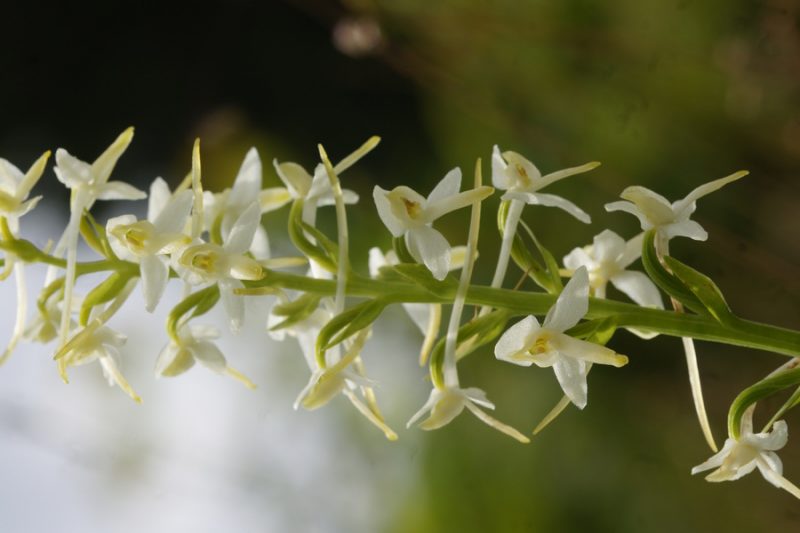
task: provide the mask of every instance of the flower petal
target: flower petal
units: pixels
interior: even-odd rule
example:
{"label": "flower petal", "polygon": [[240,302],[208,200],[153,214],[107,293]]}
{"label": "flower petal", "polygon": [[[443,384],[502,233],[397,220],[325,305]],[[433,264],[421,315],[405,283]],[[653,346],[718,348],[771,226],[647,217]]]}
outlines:
{"label": "flower petal", "polygon": [[258,152],[254,146],[248,150],[233,184],[228,199],[229,205],[238,206],[242,206],[247,205],[259,196],[262,186],[262,164]]}
{"label": "flower petal", "polygon": [[529,315],[506,330],[495,345],[494,352],[496,358],[505,361],[524,366],[530,366],[533,361],[529,359],[521,359],[515,356],[521,352],[527,352],[531,338],[540,328],[538,321],[533,315]]}
{"label": "flower petal", "polygon": [[699,241],[705,241],[708,237],[707,233],[700,224],[692,220],[685,220],[680,222],[668,225],[662,228],[664,235],[669,239],[679,236],[687,237]]}
{"label": "flower petal", "polygon": [[625,241],[617,234],[610,230],[605,230],[593,237],[592,252],[593,257],[600,263],[607,262],[615,262],[625,252]]}
{"label": "flower petal", "polygon": [[424,264],[431,272],[435,279],[442,281],[446,276],[450,268],[450,248],[449,244],[442,234],[436,230],[428,226],[423,226],[410,230],[406,234],[406,244],[410,253],[415,260]]}
{"label": "flower petal", "polygon": [[582,266],[594,270],[596,267],[596,262],[587,252],[584,248],[575,248],[563,258],[563,264],[568,269],[574,271]]}
{"label": "flower petal", "polygon": [[716,191],[724,186],[749,174],[749,171],[738,171],[727,176],[704,184],[699,186],[692,191],[683,199],[675,202],[672,206],[673,211],[679,216],[696,201],[702,197]]}
{"label": "flower petal", "polygon": [[507,163],[503,159],[498,145],[494,145],[492,152],[492,183],[495,188],[502,190],[507,190],[514,186],[514,182],[508,175],[507,170]]}
{"label": "flower petal", "polygon": [[373,197],[379,217],[394,237],[399,237],[403,235],[406,229],[404,223],[393,212],[390,201],[388,197],[389,192],[376,185],[373,190]]}
{"label": "flower petal", "polygon": [[428,325],[431,313],[431,304],[423,303],[404,303],[403,308],[418,328],[419,328],[423,335],[427,334]]}
{"label": "flower petal", "polygon": [[154,219],[147,218],[153,221],[153,225],[159,233],[179,233],[183,231],[187,223],[192,206],[193,200],[193,193],[189,190],[184,190],[174,195],[167,203]]}
{"label": "flower petal", "polygon": [[248,251],[253,241],[254,236],[257,229],[260,224],[261,215],[260,208],[257,202],[251,202],[247,208],[243,211],[234,224],[223,247],[226,252],[230,254],[242,254]]}
{"label": "flower petal", "polygon": [[571,202],[559,196],[550,194],[540,193],[531,193],[512,192],[504,194],[502,199],[518,199],[532,205],[540,205],[552,207],[556,207],[565,211],[582,222],[587,223],[591,223],[591,218],[588,214]]}
{"label": "flower petal", "polygon": [[113,143],[97,158],[91,166],[92,172],[96,185],[101,185],[107,182],[120,156],[125,152],[133,137],[134,129],[129,127],[117,137]]}
{"label": "flower petal", "polygon": [[286,188],[280,187],[262,189],[258,194],[259,203],[262,213],[270,212],[278,209],[285,205],[292,200],[291,192]]}
{"label": "flower petal", "polygon": [[514,428],[501,422],[480,409],[472,403],[468,402],[466,404],[467,409],[480,420],[489,426],[509,436],[522,443],[529,443],[530,439]]}
{"label": "flower petal", "polygon": [[427,198],[428,205],[429,204],[444,200],[459,193],[461,186],[462,174],[460,168],[456,167],[449,171],[430,193]]}
{"label": "flower petal", "polygon": [[311,188],[312,178],[310,174],[300,165],[292,162],[278,163],[277,159],[273,159],[273,165],[279,177],[294,198],[305,198]]}
{"label": "flower petal", "polygon": [[600,162],[590,162],[583,165],[568,168],[553,172],[542,177],[537,184],[536,189],[539,190],[559,180],[578,174],[590,171],[600,166]]}
{"label": "flower petal", "polygon": [[628,201],[616,201],[604,205],[606,211],[609,212],[621,211],[626,212],[635,216],[639,219],[641,227],[645,231],[653,227],[653,225],[647,217],[640,210],[636,205]]}
{"label": "flower petal", "polygon": [[207,341],[199,341],[194,344],[192,351],[193,355],[197,361],[207,368],[218,373],[224,373],[227,367],[226,359],[220,350],[214,343]]}
{"label": "flower petal", "polygon": [[148,196],[148,205],[147,220],[153,222],[164,210],[172,195],[168,185],[164,179],[158,176],[151,184]]}
{"label": "flower petal", "polygon": [[139,200],[147,198],[147,194],[129,184],[119,181],[110,181],[99,186],[96,198],[102,200]]}
{"label": "flower petal", "polygon": [[588,310],[589,279],[586,267],[580,267],[573,275],[562,291],[553,307],[549,310],[542,327],[548,329],[561,332],[574,326],[584,317]]}
{"label": "flower petal", "polygon": [[591,363],[609,365],[619,368],[627,364],[628,358],[602,345],[574,338],[565,334],[561,334],[554,337],[553,342],[555,347],[559,353],[574,359],[579,359]]}
{"label": "flower petal", "polygon": [[581,410],[587,405],[588,387],[586,378],[587,368],[586,362],[582,360],[562,355],[553,366],[556,377],[562,389],[571,402]]}
{"label": "flower petal", "polygon": [[649,277],[642,272],[632,271],[623,271],[611,277],[610,282],[619,290],[629,297],[640,306],[661,309],[665,308],[659,290]]}
{"label": "flower petal", "polygon": [[92,167],[87,163],[76,158],[63,149],[59,148],[56,152],[56,161],[57,165],[54,170],[59,181],[69,188],[74,188],[89,184],[93,178]]}
{"label": "flower petal", "polygon": [[169,273],[169,267],[163,259],[154,255],[141,257],[140,266],[140,272],[142,280],[142,290],[145,303],[146,312],[153,312],[158,303],[161,298],[166,287]]}
{"label": "flower petal", "polygon": [[223,280],[218,283],[219,287],[220,295],[224,308],[229,319],[230,328],[232,332],[237,333],[240,329],[244,321],[245,307],[244,297],[234,293],[234,289],[243,287],[243,284],[237,280]]}

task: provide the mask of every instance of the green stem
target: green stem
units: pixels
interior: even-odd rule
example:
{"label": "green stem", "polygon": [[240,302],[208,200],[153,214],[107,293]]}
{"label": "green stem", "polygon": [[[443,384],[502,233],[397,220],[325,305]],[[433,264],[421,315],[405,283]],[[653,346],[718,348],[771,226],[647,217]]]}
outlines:
{"label": "green stem", "polygon": [[[590,298],[589,310],[585,318],[592,319],[614,316],[619,327],[631,327],[677,337],[687,337],[768,351],[790,356],[800,356],[800,332],[742,319],[736,319],[734,324],[726,326],[709,317],[640,307],[634,304],[594,298]],[[394,303],[452,303],[458,286],[452,281],[447,280],[438,283],[439,287],[435,292],[414,284],[394,281],[374,280],[352,275],[348,281],[347,294],[354,297],[378,298]],[[543,293],[529,293],[472,285],[466,296],[467,304],[505,309],[516,315],[544,315],[555,302],[556,296]],[[314,279],[299,275],[269,270],[265,270],[266,274],[263,280],[247,283],[251,287],[266,286],[314,293],[324,296],[333,296],[336,290],[336,282],[331,280]]]}

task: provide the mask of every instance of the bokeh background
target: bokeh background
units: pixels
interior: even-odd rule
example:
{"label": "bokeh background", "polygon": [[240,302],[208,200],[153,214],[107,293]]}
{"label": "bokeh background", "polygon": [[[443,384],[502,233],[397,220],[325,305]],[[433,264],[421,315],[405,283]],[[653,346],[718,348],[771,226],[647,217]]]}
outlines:
{"label": "bokeh background", "polygon": [[[274,157],[313,166],[318,141],[337,159],[375,133],[384,139],[379,148],[344,177],[363,198],[350,214],[354,261],[364,269],[368,246],[390,244],[370,202],[372,185],[410,185],[425,193],[453,166],[471,169],[477,156],[488,161],[493,143],[529,156],[544,172],[599,159],[603,167],[552,187],[591,213],[595,224],[586,227],[558,210],[528,208],[524,217],[559,258],[606,227],[630,237],[638,230],[631,217],[602,211],[627,184],[642,184],[676,200],[701,183],[746,168],[752,175],[702,200],[696,217],[712,235],[707,243],[674,242],[674,254],[713,277],[742,317],[800,328],[800,4],[791,0],[528,1],[239,1],[206,3],[16,3],[4,6],[0,58],[0,155],[25,168],[44,150],[62,147],[90,161],[126,126],[135,125],[137,137],[117,167],[116,177],[144,186],[158,174],[176,184],[189,169],[191,142],[202,137],[205,187],[218,190],[230,185],[247,147],[257,146],[265,163],[265,185],[279,185],[269,163]],[[245,333],[220,342],[233,363],[261,385],[255,393],[200,368],[173,380],[152,380],[152,364],[166,336],[161,329],[168,305],[147,317],[135,301],[114,323],[129,335],[124,370],[145,401],[142,407],[105,385],[96,366],[72,369],[72,385],[61,385],[47,349],[25,343],[0,372],[0,529],[5,532],[54,531],[631,531],[794,531],[800,521],[800,504],[755,474],[735,483],[711,485],[688,472],[709,455],[695,420],[679,340],[640,341],[621,331],[611,345],[632,358],[624,369],[598,368],[590,377],[590,405],[582,413],[572,408],[528,446],[519,445],[465,415],[440,431],[401,430],[399,443],[388,443],[341,398],[313,413],[291,411],[308,373],[295,345],[265,341],[263,318],[267,302],[254,303]],[[414,364],[420,335],[399,310],[388,311],[365,354],[390,423],[399,430],[428,395],[425,373]],[[483,388],[498,405],[498,417],[528,432],[560,397],[552,372],[509,367],[484,350],[461,363],[462,382]],[[737,392],[781,363],[783,357],[739,348],[697,343],[709,412],[718,441],[724,438],[726,409]],[[22,224],[25,235],[41,244],[59,235],[67,213],[67,194],[49,169],[39,188],[47,200]],[[488,281],[499,242],[489,209],[482,231],[478,280]],[[264,217],[275,249],[286,253],[285,211]],[[794,437],[781,453],[788,477],[800,482],[800,450]],[[10,334],[15,294],[9,282],[2,284],[1,332]],[[440,226],[454,244],[466,234],[466,213],[452,215]],[[97,204],[100,219],[144,206]],[[798,417],[789,414],[790,433],[796,434]],[[332,213],[324,214],[320,225],[331,229]],[[32,269],[32,288],[43,272]]]}

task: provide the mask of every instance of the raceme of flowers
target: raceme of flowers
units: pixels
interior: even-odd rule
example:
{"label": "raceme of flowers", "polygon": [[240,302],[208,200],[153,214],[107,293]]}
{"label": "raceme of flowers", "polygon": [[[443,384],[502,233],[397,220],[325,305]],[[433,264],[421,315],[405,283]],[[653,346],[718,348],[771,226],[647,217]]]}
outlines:
{"label": "raceme of flowers", "polygon": [[[109,178],[134,137],[130,127],[90,164],[60,148],[56,150],[55,177],[70,190],[71,218],[54,248],[41,249],[21,237],[21,226],[42,197],[30,194],[45,175],[50,152],[46,152],[25,171],[0,157],[0,248],[4,253],[2,279],[16,278],[17,318],[1,364],[22,340],[55,344],[55,362],[65,383],[70,368],[97,362],[108,381],[139,403],[141,399],[121,371],[127,336],[109,323],[138,285],[147,311],[170,304],[162,352],[154,355],[156,377],[173,378],[198,365],[254,388],[255,382],[234,368],[217,341],[223,333],[202,317],[217,305],[224,307],[231,335],[238,332],[247,318],[247,298],[267,297],[272,304],[264,331],[277,342],[296,342],[310,370],[307,385],[298,384],[295,408],[318,409],[342,395],[391,441],[398,437],[378,406],[375,381],[368,376],[366,362],[379,354],[371,351],[373,325],[388,305],[401,304],[422,334],[418,359],[429,371],[433,388],[425,404],[407,423],[428,430],[441,429],[466,409],[490,427],[525,443],[529,437],[485,412],[496,408],[481,388],[460,386],[457,362],[487,344],[498,360],[520,366],[552,368],[565,397],[545,419],[548,424],[570,403],[583,410],[589,402],[589,372],[594,364],[620,368],[629,360],[606,345],[619,328],[649,339],[659,335],[683,337],[698,414],[711,448],[716,451],[704,416],[695,361],[693,337],[800,357],[800,333],[736,318],[711,279],[669,255],[669,240],[680,236],[704,241],[708,234],[692,217],[699,199],[746,175],[741,171],[699,186],[674,204],[644,187],[630,186],[605,209],[635,214],[644,232],[625,238],[606,228],[589,244],[575,248],[559,264],[523,218],[525,208],[557,207],[584,224],[592,222],[588,214],[564,197],[540,191],[564,178],[596,169],[600,163],[592,162],[543,175],[533,163],[518,153],[494,147],[490,155],[492,186],[483,185],[480,159],[471,186],[463,186],[461,169],[450,169],[426,197],[408,186],[374,187],[372,199],[393,246],[370,248],[368,274],[348,254],[347,207],[359,202],[359,195],[342,187],[339,176],[378,146],[377,136],[334,164],[320,145],[320,160],[311,174],[297,163],[275,161],[266,177],[258,150],[248,150],[229,190],[203,191],[199,140],[194,144],[189,175],[173,189],[160,177],[154,179],[147,194],[127,183]],[[788,439],[788,423],[773,419],[762,433],[753,433],[753,411],[758,400],[800,384],[797,364],[786,364],[742,393],[730,408],[729,437],[720,451],[691,472],[714,469],[709,481],[734,480],[757,468],[769,482],[800,497],[798,489],[782,476],[782,464],[775,453]],[[483,202],[499,197],[500,250],[491,287],[479,287],[473,280]],[[282,230],[261,225],[261,214],[288,207],[288,235],[300,253],[290,257],[272,257],[268,233]],[[90,213],[96,200],[136,200],[148,197],[146,218],[126,214],[98,223]],[[50,266],[33,314],[29,310],[25,266],[39,262]],[[469,236],[461,244],[442,224],[466,207],[470,212]],[[107,277],[85,294],[75,294],[76,279],[99,271]],[[317,210],[331,205],[336,209],[336,231],[317,225]],[[184,296],[178,303],[161,302],[170,282],[184,285]],[[78,262],[76,251],[80,238],[100,256],[96,261]],[[502,288],[512,259],[527,282]],[[774,417],[778,418],[798,403],[793,396]],[[610,285],[627,298],[607,300]],[[282,186],[264,187],[264,180],[280,181]],[[676,312],[663,309],[666,295]],[[450,320],[443,329],[443,314],[450,309]],[[644,272],[634,265],[641,258]]]}

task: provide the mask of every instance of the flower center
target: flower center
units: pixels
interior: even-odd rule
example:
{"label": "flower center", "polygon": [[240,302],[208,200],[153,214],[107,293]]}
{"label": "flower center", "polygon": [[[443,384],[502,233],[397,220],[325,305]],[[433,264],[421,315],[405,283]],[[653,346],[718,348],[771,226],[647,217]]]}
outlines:
{"label": "flower center", "polygon": [[409,218],[413,219],[417,219],[421,212],[421,207],[419,203],[410,200],[406,198],[401,198],[404,205]]}
{"label": "flower center", "polygon": [[527,172],[522,164],[516,162],[515,167],[517,174],[518,180],[523,187],[527,187],[531,185],[531,180]]}

